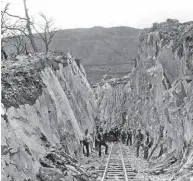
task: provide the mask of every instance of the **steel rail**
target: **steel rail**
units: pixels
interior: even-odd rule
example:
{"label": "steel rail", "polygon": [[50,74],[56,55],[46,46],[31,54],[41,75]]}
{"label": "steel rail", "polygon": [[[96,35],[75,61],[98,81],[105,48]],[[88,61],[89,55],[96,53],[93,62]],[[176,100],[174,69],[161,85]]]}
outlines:
{"label": "steel rail", "polygon": [[113,144],[109,153],[108,159],[105,169],[103,176],[101,181],[104,181],[105,179],[108,168],[111,155],[113,146],[115,145]]}
{"label": "steel rail", "polygon": [[122,149],[120,145],[120,144],[119,142],[119,146],[121,153],[121,158],[124,172],[125,177],[125,181],[128,181],[127,171],[125,167],[125,162],[124,161]]}
{"label": "steel rail", "polygon": [[[120,154],[119,154],[122,165],[124,176],[124,180],[127,181],[128,181],[128,177],[127,172],[125,165],[123,154],[122,149],[120,143],[118,143],[118,147],[120,151]],[[103,175],[102,179],[100,180],[102,181],[104,181],[108,178],[106,178],[109,167],[110,161],[112,155],[112,151],[114,146],[114,144],[113,144],[110,151],[106,165]]]}

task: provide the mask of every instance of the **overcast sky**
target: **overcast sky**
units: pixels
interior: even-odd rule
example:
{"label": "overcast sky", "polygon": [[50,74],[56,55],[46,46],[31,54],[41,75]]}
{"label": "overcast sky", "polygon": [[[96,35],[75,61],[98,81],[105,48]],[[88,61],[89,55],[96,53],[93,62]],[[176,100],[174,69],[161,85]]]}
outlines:
{"label": "overcast sky", "polygon": [[[180,20],[182,22],[189,21],[193,21],[193,0],[27,0],[27,5],[31,16],[35,16],[35,19],[38,20],[37,13],[42,12],[48,16],[54,19],[58,28],[68,29],[75,28],[89,28],[95,26],[113,27],[114,26],[128,26],[138,28],[143,28],[150,27],[153,22],[160,22],[164,21],[168,18],[172,18]],[[10,10],[13,14],[24,15],[23,4],[22,5],[23,0],[3,0],[3,2],[11,2]]]}

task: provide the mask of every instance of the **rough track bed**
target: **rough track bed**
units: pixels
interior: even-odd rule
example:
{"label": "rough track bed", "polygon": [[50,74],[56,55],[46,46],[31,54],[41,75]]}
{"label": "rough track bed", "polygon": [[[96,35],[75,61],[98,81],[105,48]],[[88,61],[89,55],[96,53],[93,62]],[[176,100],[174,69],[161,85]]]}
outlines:
{"label": "rough track bed", "polygon": [[105,158],[106,162],[103,166],[100,167],[98,171],[99,173],[102,177],[101,181],[113,181],[117,180],[123,181],[136,180],[136,170],[131,166],[131,162],[133,158],[133,155],[128,153],[127,151],[122,145],[118,144],[113,144],[110,150],[110,152],[108,157],[106,160]]}

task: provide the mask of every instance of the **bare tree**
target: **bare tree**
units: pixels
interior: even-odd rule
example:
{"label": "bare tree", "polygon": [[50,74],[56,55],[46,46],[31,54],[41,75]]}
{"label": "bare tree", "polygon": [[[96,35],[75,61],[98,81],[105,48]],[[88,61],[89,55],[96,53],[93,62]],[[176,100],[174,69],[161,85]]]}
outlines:
{"label": "bare tree", "polygon": [[25,12],[26,20],[26,26],[28,33],[28,37],[31,43],[32,47],[35,53],[36,52],[38,51],[37,47],[35,43],[34,37],[32,33],[31,27],[32,23],[29,16],[27,7],[26,2],[26,0],[23,0]]}
{"label": "bare tree", "polygon": [[56,28],[53,28],[54,22],[52,19],[48,19],[43,13],[40,13],[40,15],[42,18],[44,22],[43,24],[34,24],[34,28],[37,33],[38,33],[39,37],[39,39],[40,39],[44,42],[46,54],[49,50],[49,45],[51,42],[54,36],[58,31]]}
{"label": "bare tree", "polygon": [[14,47],[14,48],[16,51],[16,55],[17,55],[24,54],[22,53],[28,54],[28,50],[27,46],[28,48],[26,37],[25,35],[19,35],[14,33],[16,32],[12,32],[12,36],[8,38],[9,40],[9,44]]}
{"label": "bare tree", "polygon": [[[17,15],[10,14],[9,11],[9,5],[11,4],[6,3],[3,9],[2,7],[1,14],[1,54],[3,59],[7,59],[8,58],[7,49],[10,49],[10,45],[14,47],[16,51],[16,54],[20,54],[26,52],[28,55],[28,48],[27,44],[30,43],[32,48],[33,48],[34,52],[37,52],[37,48],[34,39],[31,28],[32,24],[33,24],[30,19],[29,16],[26,4],[26,0],[23,0],[24,4],[25,14],[26,17],[22,17]],[[14,54],[13,52],[9,52],[9,54]]]}
{"label": "bare tree", "polygon": [[4,35],[5,34],[7,30],[6,25],[6,13],[8,10],[9,4],[7,3],[3,9],[1,11],[1,35]]}
{"label": "bare tree", "polygon": [[26,31],[25,24],[27,19],[16,15],[13,15],[8,12],[10,3],[7,3],[3,9],[2,11],[1,9],[1,35],[3,35],[3,39],[6,36],[10,36],[10,32],[14,31],[21,34],[22,33],[27,36]]}
{"label": "bare tree", "polygon": [[9,8],[9,4],[7,3],[1,11],[1,57],[3,61],[3,59],[7,60],[8,59],[8,55],[5,49],[7,42],[6,38],[5,40],[5,35],[7,35],[10,29],[12,29],[16,26],[13,24],[11,24],[7,16],[7,12]]}
{"label": "bare tree", "polygon": [[[28,46],[24,45],[24,37],[27,37],[26,28],[25,23],[26,25],[26,18],[21,17],[16,15],[13,15],[8,12],[9,8],[9,4],[7,3],[1,11],[1,55],[2,59],[6,59],[8,58],[8,54],[10,55],[20,54],[23,53],[23,48],[20,47],[24,46],[26,47]],[[9,50],[12,50],[12,52],[10,51],[8,52],[10,53],[5,52],[9,49]],[[14,46],[14,47],[13,51],[10,46]],[[16,53],[13,53],[15,52],[14,50],[16,50]]]}

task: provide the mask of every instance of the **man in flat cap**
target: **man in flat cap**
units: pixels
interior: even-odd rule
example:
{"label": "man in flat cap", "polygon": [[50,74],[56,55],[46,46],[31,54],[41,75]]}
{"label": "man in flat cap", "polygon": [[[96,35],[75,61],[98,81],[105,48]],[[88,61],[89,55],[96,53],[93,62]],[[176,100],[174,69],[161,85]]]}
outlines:
{"label": "man in flat cap", "polygon": [[97,139],[97,140],[99,144],[99,157],[101,157],[101,146],[105,146],[105,154],[109,154],[107,153],[108,151],[108,145],[106,144],[103,132],[103,130],[104,129],[100,128],[99,132],[96,139]]}
{"label": "man in flat cap", "polygon": [[144,137],[142,133],[141,134],[141,129],[140,128],[137,130],[138,132],[136,136],[136,148],[137,146],[136,152],[136,156],[139,157],[139,150],[141,145],[142,147],[142,144]]}
{"label": "man in flat cap", "polygon": [[153,145],[153,140],[150,136],[149,132],[147,130],[145,134],[146,136],[145,135],[144,146],[144,159],[146,159],[147,161],[148,157],[148,152],[149,148]]}

